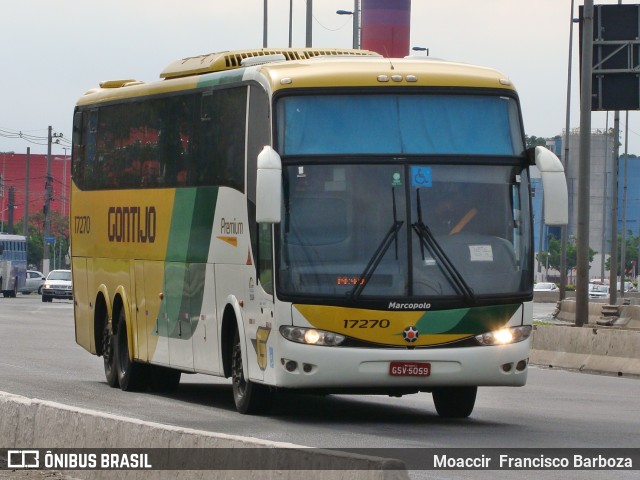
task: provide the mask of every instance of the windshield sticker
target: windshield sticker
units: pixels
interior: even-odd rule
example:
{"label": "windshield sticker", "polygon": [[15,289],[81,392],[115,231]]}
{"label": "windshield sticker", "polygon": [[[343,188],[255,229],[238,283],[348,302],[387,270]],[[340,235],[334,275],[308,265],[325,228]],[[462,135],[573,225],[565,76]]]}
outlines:
{"label": "windshield sticker", "polygon": [[491,245],[469,245],[470,257],[470,261],[475,262],[493,262],[493,254]]}
{"label": "windshield sticker", "polygon": [[431,167],[417,166],[411,166],[411,177],[412,187],[432,187],[432,171]]}
{"label": "windshield sticker", "polygon": [[394,172],[392,178],[392,187],[401,186],[402,186],[402,182],[401,175],[399,172]]}

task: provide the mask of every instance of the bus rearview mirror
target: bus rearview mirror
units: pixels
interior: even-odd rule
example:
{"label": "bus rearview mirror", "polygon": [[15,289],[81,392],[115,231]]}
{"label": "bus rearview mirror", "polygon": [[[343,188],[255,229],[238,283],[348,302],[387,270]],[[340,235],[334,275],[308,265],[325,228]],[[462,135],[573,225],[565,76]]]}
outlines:
{"label": "bus rearview mirror", "polygon": [[265,146],[257,158],[256,206],[256,221],[259,223],[279,223],[281,219],[282,187],[282,163],[279,155],[271,146]]}
{"label": "bus rearview mirror", "polygon": [[548,225],[566,225],[568,222],[568,196],[567,185],[563,165],[556,155],[548,149],[538,145],[535,149],[535,163],[540,172],[543,185],[544,219],[544,223]]}

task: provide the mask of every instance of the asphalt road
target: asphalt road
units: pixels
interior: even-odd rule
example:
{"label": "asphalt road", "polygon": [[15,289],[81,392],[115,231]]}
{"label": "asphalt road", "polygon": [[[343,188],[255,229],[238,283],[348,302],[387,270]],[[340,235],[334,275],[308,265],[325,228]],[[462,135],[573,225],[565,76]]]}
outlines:
{"label": "asphalt road", "polygon": [[[447,421],[438,417],[429,394],[412,395],[401,398],[337,395],[323,397],[288,395],[279,396],[270,415],[262,417],[240,415],[234,410],[230,381],[201,375],[185,375],[177,393],[163,396],[147,393],[129,393],[110,388],[105,383],[101,358],[92,356],[75,344],[71,301],[61,301],[45,304],[36,296],[19,296],[15,299],[0,298],[0,390],[18,394],[155,422],[228,434],[328,448],[544,447],[551,448],[589,447],[598,448],[637,447],[640,428],[640,380],[531,367],[528,385],[522,388],[480,388],[474,414],[467,420]],[[519,472],[518,478],[638,478],[620,471],[610,477],[604,472],[547,472]],[[447,472],[412,473],[413,478],[513,478],[505,472],[457,472],[452,476]],[[535,317],[543,317],[549,314],[536,311]]]}

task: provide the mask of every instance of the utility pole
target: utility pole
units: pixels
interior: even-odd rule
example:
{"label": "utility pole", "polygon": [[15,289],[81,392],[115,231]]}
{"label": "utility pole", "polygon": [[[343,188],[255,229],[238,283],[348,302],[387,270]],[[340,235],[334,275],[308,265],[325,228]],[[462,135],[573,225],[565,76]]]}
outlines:
{"label": "utility pole", "polygon": [[591,150],[590,146],[591,126],[592,73],[593,51],[593,19],[594,11],[593,0],[585,0],[583,12],[583,27],[582,50],[580,112],[580,139],[578,193],[577,252],[576,313],[575,325],[581,327],[588,322],[589,308],[588,294],[589,276],[589,235],[590,195],[590,160]]}
{"label": "utility pole", "polygon": [[8,194],[8,233],[13,235],[14,231],[14,219],[15,197],[15,190],[14,186],[10,186]]}
{"label": "utility pole", "polygon": [[24,210],[23,235],[28,238],[29,234],[29,230],[28,226],[29,222],[29,190],[30,168],[30,147],[27,147],[26,160],[25,185]]}
{"label": "utility pole", "polygon": [[51,160],[52,138],[52,128],[50,125],[48,128],[47,165],[46,182],[45,186],[44,225],[43,266],[43,272],[46,276],[49,272],[50,261],[49,246],[48,240],[51,233],[51,216],[50,211],[52,196]]}

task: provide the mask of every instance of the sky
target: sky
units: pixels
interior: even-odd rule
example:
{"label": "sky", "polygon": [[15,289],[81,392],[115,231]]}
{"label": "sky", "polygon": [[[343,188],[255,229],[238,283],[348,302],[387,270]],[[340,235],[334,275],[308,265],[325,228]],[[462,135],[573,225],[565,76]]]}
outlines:
{"label": "sky", "polygon": [[[0,152],[26,153],[27,146],[34,153],[46,153],[47,126],[51,125],[54,132],[70,139],[72,112],[77,99],[102,80],[128,78],[146,81],[158,80],[160,72],[171,62],[185,57],[220,51],[263,47],[263,0],[111,0],[107,2],[92,0],[20,0],[2,2],[0,37]],[[571,0],[412,0],[410,45],[428,48],[432,57],[494,67],[510,77],[520,94],[526,135],[552,137],[562,133],[566,123],[567,83]],[[314,0],[313,5],[313,47],[348,48],[352,46],[352,17],[336,15],[338,9],[354,9],[353,0]],[[272,48],[289,46],[289,0],[268,0],[268,46]],[[579,127],[579,92],[578,27],[574,26],[571,110],[571,128]],[[306,0],[292,0],[293,47],[305,47]],[[629,112],[629,153],[640,155],[640,113]],[[592,128],[613,127],[613,116],[598,112],[592,114]],[[66,141],[52,149],[54,155],[70,154]],[[597,0],[596,4],[619,3],[615,0]],[[578,17],[578,7],[583,1],[576,0],[574,17]],[[621,130],[625,128],[625,113],[621,117]],[[22,132],[23,138],[6,138]]]}

